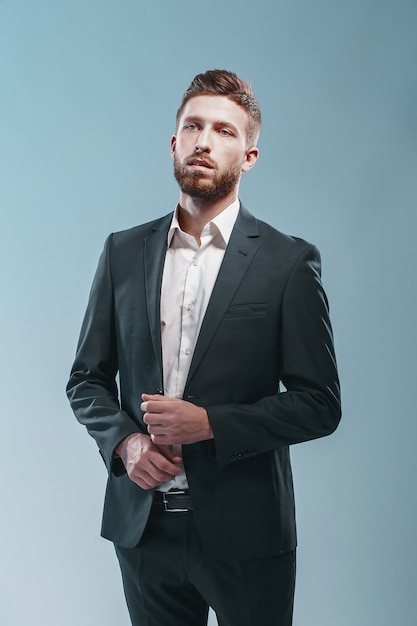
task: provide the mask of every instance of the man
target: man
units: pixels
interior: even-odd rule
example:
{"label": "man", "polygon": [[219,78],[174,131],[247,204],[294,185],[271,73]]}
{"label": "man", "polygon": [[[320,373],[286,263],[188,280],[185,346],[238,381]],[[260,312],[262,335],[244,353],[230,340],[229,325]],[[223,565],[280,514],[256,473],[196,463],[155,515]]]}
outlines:
{"label": "man", "polygon": [[238,201],[240,176],[253,167],[258,157],[257,141],[261,120],[259,107],[249,85],[231,72],[216,70],[195,76],[177,112],[176,134],[171,138],[171,151],[180,192],[176,212],[153,222],[109,236],[99,262],[67,391],[75,414],[96,440],[109,472],[101,534],[114,542],[133,626],[200,626],[207,623],[208,607],[214,608],[220,626],[288,626],[292,623],[296,536],[289,445],[330,434],[341,419],[339,388],[326,297],[321,286],[319,254],[314,246],[300,239],[286,236],[253,217]]}

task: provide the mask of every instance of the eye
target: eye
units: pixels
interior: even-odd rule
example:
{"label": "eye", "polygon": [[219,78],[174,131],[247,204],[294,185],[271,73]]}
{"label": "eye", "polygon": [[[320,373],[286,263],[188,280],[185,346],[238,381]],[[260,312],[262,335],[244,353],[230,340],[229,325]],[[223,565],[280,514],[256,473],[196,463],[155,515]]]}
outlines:
{"label": "eye", "polygon": [[184,130],[186,130],[193,131],[197,129],[197,125],[194,123],[189,123],[185,125],[184,126]]}
{"label": "eye", "polygon": [[219,129],[219,134],[223,136],[232,136],[232,132],[228,129],[226,128],[223,128]]}

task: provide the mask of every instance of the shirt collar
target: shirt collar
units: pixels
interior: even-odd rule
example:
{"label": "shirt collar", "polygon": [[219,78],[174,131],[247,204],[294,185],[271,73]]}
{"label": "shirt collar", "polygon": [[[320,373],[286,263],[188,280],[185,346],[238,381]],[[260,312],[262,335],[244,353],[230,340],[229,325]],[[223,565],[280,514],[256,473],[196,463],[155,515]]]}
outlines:
{"label": "shirt collar", "polygon": [[[227,246],[235,223],[237,218],[240,206],[240,202],[238,198],[227,207],[207,224],[205,228],[212,224],[216,227]],[[167,237],[167,247],[170,247],[171,242],[176,230],[182,231],[178,219],[178,204],[173,215]]]}

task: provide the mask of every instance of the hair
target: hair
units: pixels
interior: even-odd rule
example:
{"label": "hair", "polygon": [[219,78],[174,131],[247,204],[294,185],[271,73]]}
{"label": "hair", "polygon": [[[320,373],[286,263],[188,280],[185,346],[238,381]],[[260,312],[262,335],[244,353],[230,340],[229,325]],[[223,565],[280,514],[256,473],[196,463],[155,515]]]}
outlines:
{"label": "hair", "polygon": [[206,71],[205,73],[197,74],[184,94],[176,116],[177,126],[180,117],[187,102],[194,97],[202,95],[211,95],[224,96],[239,105],[247,112],[248,118],[248,127],[247,134],[248,144],[251,146],[256,144],[259,135],[261,124],[261,114],[259,104],[254,95],[250,84],[246,81],[238,77],[235,73],[225,70],[214,69]]}

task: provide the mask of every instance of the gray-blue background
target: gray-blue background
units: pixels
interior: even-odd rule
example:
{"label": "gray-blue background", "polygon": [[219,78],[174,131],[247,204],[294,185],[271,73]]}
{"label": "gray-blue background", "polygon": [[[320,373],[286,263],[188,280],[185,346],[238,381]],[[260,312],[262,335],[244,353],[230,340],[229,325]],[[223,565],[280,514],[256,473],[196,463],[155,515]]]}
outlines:
{"label": "gray-blue background", "polygon": [[242,182],[241,197],[252,211],[281,230],[314,241],[322,252],[324,281],[330,300],[344,398],[344,421],[333,437],[293,448],[300,550],[294,626],[410,626],[417,623],[416,507],[415,482],[416,229],[417,154],[416,133],[417,3],[413,0],[258,0],[257,4],[239,1],[41,0],[1,0],[0,5],[0,136],[1,270],[0,345],[1,416],[0,623],[5,626],[40,624],[47,626],[127,626],[128,620],[112,546],[98,537],[105,472],[93,442],[73,418],[63,394],[95,266],[106,235],[170,211],[177,201],[177,188],[171,172],[169,141],[179,98],[194,74],[216,66],[232,69],[251,81],[263,109],[264,127],[260,143],[261,159]]}

